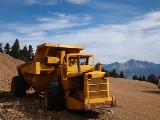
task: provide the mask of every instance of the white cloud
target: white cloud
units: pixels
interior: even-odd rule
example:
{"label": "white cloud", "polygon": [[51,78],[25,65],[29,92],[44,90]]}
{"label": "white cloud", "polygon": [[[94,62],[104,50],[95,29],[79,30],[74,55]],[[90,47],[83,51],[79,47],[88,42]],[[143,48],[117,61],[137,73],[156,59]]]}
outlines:
{"label": "white cloud", "polygon": [[[131,4],[127,4],[127,2],[116,2],[112,0],[92,0],[90,3],[90,7],[101,9],[105,9],[115,11],[116,11],[118,15],[119,14],[123,15],[121,13],[125,14],[123,13],[136,14],[137,16],[138,12],[137,14],[137,10],[136,8],[133,4],[129,3]],[[138,11],[139,13],[140,11],[140,10]]]}
{"label": "white cloud", "polygon": [[38,4],[51,5],[55,5],[57,2],[57,0],[24,0],[24,3],[30,5]]}
{"label": "white cloud", "polygon": [[52,16],[53,17],[45,17],[37,18],[38,23],[36,24],[28,24],[12,23],[6,24],[2,23],[1,22],[0,27],[8,30],[9,31],[13,31],[13,33],[9,32],[1,32],[0,35],[0,42],[2,42],[4,46],[4,44],[8,43],[6,42],[13,43],[15,39],[18,39],[23,42],[22,45],[23,46],[30,43],[30,44],[34,43],[34,45],[32,46],[36,47],[36,45],[40,44],[45,40],[53,40],[52,36],[58,33],[63,33],[67,30],[64,29],[68,29],[80,26],[84,26],[88,24],[88,23],[92,18],[92,17],[86,14],[82,15],[69,15],[62,13],[58,13],[50,12]]}
{"label": "white cloud", "polygon": [[92,17],[86,14],[82,15],[69,15],[62,13],[52,13],[53,16],[51,17],[45,17],[37,18],[38,23],[36,24],[23,24],[15,23],[11,23],[7,25],[4,25],[3,27],[13,30],[18,33],[24,34],[28,34],[39,31],[56,31],[60,29],[70,28],[75,27],[82,26],[88,24],[88,23],[92,18]]}
{"label": "white cloud", "polygon": [[[76,44],[85,45],[86,49],[84,52],[94,53],[96,60],[105,63],[109,63],[117,61],[124,62],[132,58],[140,60],[145,60],[153,62],[160,63],[160,55],[159,51],[160,39],[160,11],[154,11],[156,12],[151,12],[143,16],[137,18],[124,24],[120,24],[100,25],[90,28],[82,29],[73,31],[73,30],[69,29],[74,26],[80,26],[83,20],[79,20],[80,16],[76,15],[68,15],[60,13],[54,13],[54,15],[58,17],[54,18],[48,18],[44,17],[38,19],[40,23],[36,25],[23,26],[18,27],[14,24],[9,26],[13,29],[13,27],[17,27],[16,32],[13,38],[19,38],[23,43],[28,44],[32,44],[34,47],[39,44],[46,42],[65,44]],[[56,30],[63,32],[57,35],[53,33],[58,31]],[[0,42],[4,37],[1,33]],[[50,34],[51,31],[53,34]],[[65,28],[67,28],[65,32]],[[13,36],[9,37],[10,38]]]}
{"label": "white cloud", "polygon": [[65,0],[71,3],[79,5],[84,4],[89,2],[89,0]]}
{"label": "white cloud", "polygon": [[38,4],[42,2],[35,0],[34,0],[25,0],[24,2],[27,4]]}
{"label": "white cloud", "polygon": [[158,63],[160,63],[160,57],[159,59],[160,54],[158,50],[159,50],[160,40],[159,41],[160,35],[160,12],[158,11],[156,12],[152,12],[145,15],[129,22],[125,24],[113,25],[102,25],[92,28],[90,28],[70,33],[72,34],[58,35],[53,37],[54,40],[60,40],[59,43],[63,43],[63,42],[67,43],[78,44],[86,45],[86,51],[95,53],[97,57],[96,58],[97,61],[101,61],[107,63],[118,61],[123,62],[132,58],[142,60],[146,60]]}
{"label": "white cloud", "polygon": [[0,5],[1,5],[5,4],[3,5],[7,4],[14,5],[16,4],[17,5],[56,5],[58,2],[58,0],[2,0],[0,1]]}
{"label": "white cloud", "polygon": [[4,44],[3,45],[4,47],[6,43],[10,43],[10,45],[11,45],[15,42],[13,41],[19,37],[19,36],[15,34],[12,32],[0,32],[0,43]]}

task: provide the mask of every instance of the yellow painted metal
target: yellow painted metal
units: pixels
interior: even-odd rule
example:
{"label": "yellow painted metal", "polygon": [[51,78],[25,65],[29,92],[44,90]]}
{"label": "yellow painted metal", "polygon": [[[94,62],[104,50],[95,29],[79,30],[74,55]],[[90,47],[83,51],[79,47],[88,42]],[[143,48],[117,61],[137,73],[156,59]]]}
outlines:
{"label": "yellow painted metal", "polygon": [[106,98],[99,98],[89,99],[88,102],[89,104],[96,103],[100,103],[111,102],[112,100],[112,98],[110,97]]}
{"label": "yellow painted metal", "polygon": [[68,54],[67,57],[67,61],[66,59],[67,63],[66,65],[67,67],[67,75],[71,76],[73,74],[78,73],[77,63],[72,65],[68,64],[70,63],[69,60],[70,57],[74,57],[78,56],[85,57],[91,57],[92,61],[92,62],[89,66],[88,64],[86,65],[82,65],[80,66],[81,70],[81,73],[92,71],[94,71],[94,55],[92,54]]}
{"label": "yellow painted metal", "polygon": [[98,66],[98,71],[95,71],[94,64],[94,55],[92,54],[83,54],[79,52],[85,48],[84,46],[63,45],[55,44],[44,43],[44,44],[37,46],[37,48],[34,59],[32,62],[26,63],[21,65],[17,67],[19,75],[23,76],[26,81],[28,82],[31,87],[33,87],[36,92],[44,92],[45,90],[46,85],[49,80],[57,80],[61,81],[62,86],[65,93],[65,102],[68,109],[73,110],[79,110],[90,109],[90,106],[95,103],[103,103],[110,102],[112,101],[112,97],[110,97],[109,86],[109,77],[106,72],[101,72],[102,66],[100,63]]}
{"label": "yellow painted metal", "polygon": [[[62,63],[64,55],[65,54],[74,53],[78,53],[86,47],[82,46],[68,45],[66,45],[52,44],[48,43],[44,43],[44,44],[37,46],[37,49],[34,57],[34,61],[40,61],[45,60],[43,59],[47,56],[55,56],[59,58],[61,58],[60,61]],[[63,56],[62,54],[63,52]]]}
{"label": "yellow painted metal", "polygon": [[19,68],[17,69],[22,70],[20,71],[24,74],[28,73],[33,74],[40,74],[40,68],[41,70],[40,66],[40,62],[30,62],[28,63],[23,64],[17,67]]}
{"label": "yellow painted metal", "polygon": [[49,64],[56,64],[60,61],[58,57],[48,57],[47,55],[46,59],[46,63]]}
{"label": "yellow painted metal", "polygon": [[73,110],[83,110],[84,108],[84,106],[85,104],[76,99],[72,97],[68,97],[67,100],[67,101],[66,105],[68,109]]}
{"label": "yellow painted metal", "polygon": [[63,49],[69,49],[67,48],[72,49],[78,49],[82,50],[86,47],[82,46],[72,45],[68,45],[56,44],[47,43],[43,43],[45,44],[42,44],[38,46],[37,47],[37,48],[50,47],[58,48]]}
{"label": "yellow painted metal", "polygon": [[[85,98],[85,103],[89,103],[88,104],[103,102],[102,103],[106,102],[110,102],[112,101],[112,97],[110,97],[109,86],[109,77],[106,79],[103,78],[104,74],[107,74],[105,72],[95,71],[87,73],[85,75],[85,82],[84,80],[85,84],[84,82],[85,86],[84,85],[85,89],[85,96],[86,100]],[[101,90],[97,89],[99,90],[90,90],[90,86],[96,87],[94,86],[101,86],[99,85],[104,85],[104,88]],[[100,97],[100,95],[98,96],[97,94],[94,98],[92,97],[91,99],[91,93],[95,93],[99,94],[97,93],[101,94],[101,92],[102,92],[106,93],[104,95]],[[88,79],[88,75],[90,75],[93,77],[89,79]],[[99,80],[99,81],[97,80],[98,78]]]}
{"label": "yellow painted metal", "polygon": [[98,71],[102,71],[102,64],[101,63],[97,63],[98,69]]}

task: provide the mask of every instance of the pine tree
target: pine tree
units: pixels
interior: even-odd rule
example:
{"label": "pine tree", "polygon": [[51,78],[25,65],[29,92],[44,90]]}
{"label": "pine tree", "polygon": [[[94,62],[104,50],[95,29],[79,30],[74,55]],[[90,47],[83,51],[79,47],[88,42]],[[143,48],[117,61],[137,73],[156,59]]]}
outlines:
{"label": "pine tree", "polygon": [[116,78],[120,77],[119,76],[114,68],[110,73],[110,76]]}
{"label": "pine tree", "polygon": [[2,43],[0,43],[0,52],[3,53],[4,53],[3,46],[2,48]]}
{"label": "pine tree", "polygon": [[105,72],[110,73],[108,71],[103,68],[102,67],[102,72]]}
{"label": "pine tree", "polygon": [[34,57],[33,48],[30,44],[29,46],[28,55],[29,53],[28,57],[28,61],[34,60],[33,59]]}
{"label": "pine tree", "polygon": [[121,78],[125,78],[125,77],[122,71],[121,70],[119,77]]}
{"label": "pine tree", "polygon": [[156,76],[154,75],[156,74],[150,74],[152,75],[148,76],[147,81],[155,84],[158,84],[158,80]]}
{"label": "pine tree", "polygon": [[134,80],[138,80],[138,76],[137,75],[133,75],[132,79]]}
{"label": "pine tree", "polygon": [[144,75],[142,78],[143,81],[146,81],[146,79]]}
{"label": "pine tree", "polygon": [[18,39],[16,39],[15,42],[11,48],[11,50],[10,55],[15,58],[18,59],[20,58],[20,47]]}
{"label": "pine tree", "polygon": [[28,51],[26,45],[25,45],[22,51],[23,51],[24,56],[27,58],[28,54]]}
{"label": "pine tree", "polygon": [[142,81],[142,77],[140,75],[138,78],[139,81]]}
{"label": "pine tree", "polygon": [[20,49],[20,59],[26,62],[28,61],[28,51],[26,45],[25,45],[21,51]]}
{"label": "pine tree", "polygon": [[10,48],[11,50],[9,43],[6,43],[5,48],[4,46],[4,50],[6,54],[10,54]]}

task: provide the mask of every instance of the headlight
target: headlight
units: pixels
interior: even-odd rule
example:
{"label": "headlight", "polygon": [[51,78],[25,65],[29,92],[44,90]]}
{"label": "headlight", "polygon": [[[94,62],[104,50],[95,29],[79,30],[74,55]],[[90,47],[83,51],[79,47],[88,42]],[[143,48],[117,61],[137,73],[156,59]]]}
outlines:
{"label": "headlight", "polygon": [[88,80],[91,80],[92,79],[92,75],[90,74],[88,74],[87,77]]}
{"label": "headlight", "polygon": [[104,79],[107,79],[109,76],[108,72],[107,74],[106,72],[103,76]]}

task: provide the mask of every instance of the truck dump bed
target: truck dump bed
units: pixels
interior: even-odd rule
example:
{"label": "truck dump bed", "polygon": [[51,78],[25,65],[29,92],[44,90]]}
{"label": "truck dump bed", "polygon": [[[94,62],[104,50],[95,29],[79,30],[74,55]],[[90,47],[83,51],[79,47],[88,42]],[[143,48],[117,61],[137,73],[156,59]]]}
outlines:
{"label": "truck dump bed", "polygon": [[[56,68],[55,64],[62,64],[64,59],[64,57],[66,54],[77,53],[81,53],[79,52],[85,48],[84,46],[66,45],[53,44],[45,43],[38,46],[37,45],[37,49],[33,61],[26,63],[23,64],[17,67],[18,72],[20,76],[23,76],[26,81],[30,84],[31,84],[34,89],[39,92],[40,92],[44,91],[44,87],[46,83],[47,80],[51,80],[53,76],[54,75],[52,75],[48,73],[53,73]],[[54,76],[56,80],[57,78],[58,80],[57,76]],[[45,80],[46,78],[46,82]]]}

